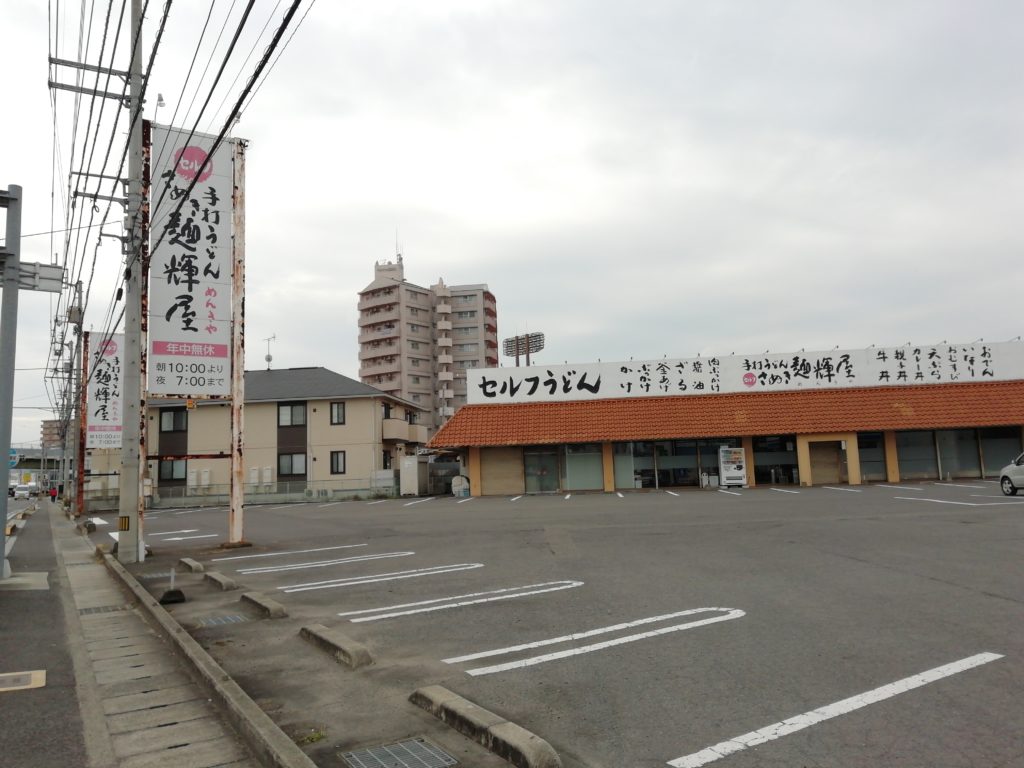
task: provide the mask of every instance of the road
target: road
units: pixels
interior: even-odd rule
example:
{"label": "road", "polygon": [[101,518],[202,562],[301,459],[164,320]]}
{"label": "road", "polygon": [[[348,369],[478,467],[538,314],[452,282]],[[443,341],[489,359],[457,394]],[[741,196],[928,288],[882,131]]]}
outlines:
{"label": "road", "polygon": [[[328,738],[308,750],[321,767],[340,765],[338,753],[423,732],[423,714],[405,700],[416,687],[439,683],[550,741],[568,766],[720,766],[726,768],[817,766],[1024,766],[1024,711],[1018,700],[1024,685],[1024,500],[1002,497],[995,482],[950,483],[574,495],[473,499],[433,498],[247,508],[245,522],[252,549],[221,551],[227,525],[225,510],[158,510],[147,515],[147,540],[157,555],[133,569],[155,594],[166,588],[166,574],[178,557],[189,556],[286,605],[289,619],[261,621],[238,604],[238,596],[180,576],[190,599],[173,613],[287,730],[324,726]],[[338,628],[373,651],[375,665],[354,671],[335,666],[297,638],[298,627],[315,622]],[[109,540],[102,525],[93,538]]]}

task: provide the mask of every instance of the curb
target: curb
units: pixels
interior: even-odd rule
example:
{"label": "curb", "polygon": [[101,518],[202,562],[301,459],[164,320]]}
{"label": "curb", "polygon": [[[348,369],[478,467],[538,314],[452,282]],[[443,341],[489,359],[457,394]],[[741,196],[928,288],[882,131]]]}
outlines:
{"label": "curb", "polygon": [[259,593],[251,592],[240,595],[240,602],[247,603],[254,606],[267,618],[283,618],[288,616],[286,609],[282,604],[266,597]]}
{"label": "curb", "polygon": [[203,565],[197,561],[191,558],[181,558],[178,563],[189,570],[193,573],[202,573],[205,569]]}
{"label": "curb", "polygon": [[272,768],[316,768],[315,764],[273,721],[217,663],[157,602],[113,556],[104,553],[104,560],[108,568],[118,576],[126,588],[130,590],[188,663],[202,684],[220,704],[227,718],[261,763]]}
{"label": "curb", "polygon": [[374,660],[368,649],[364,645],[353,640],[336,629],[331,629],[319,623],[300,628],[300,636],[315,646],[328,653],[337,661],[345,664],[354,669],[372,664]]}
{"label": "curb", "polygon": [[442,686],[434,685],[415,690],[409,698],[411,702],[423,708],[453,728],[519,768],[562,768],[561,759],[548,742],[500,716],[482,708]]}
{"label": "curb", "polygon": [[220,573],[215,571],[213,571],[204,573],[204,580],[219,586],[222,591],[228,591],[237,589],[237,584],[235,580]]}

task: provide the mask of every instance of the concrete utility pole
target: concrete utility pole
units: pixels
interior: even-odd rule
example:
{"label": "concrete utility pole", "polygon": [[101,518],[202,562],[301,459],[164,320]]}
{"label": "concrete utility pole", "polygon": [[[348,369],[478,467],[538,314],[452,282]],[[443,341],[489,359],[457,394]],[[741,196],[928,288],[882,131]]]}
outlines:
{"label": "concrete utility pole", "polygon": [[118,560],[123,563],[143,562],[145,555],[142,527],[145,498],[142,487],[141,457],[146,456],[144,423],[146,415],[143,369],[145,354],[143,332],[143,309],[142,293],[144,284],[143,189],[142,50],[142,21],[141,0],[132,0],[130,34],[135,42],[129,72],[129,101],[131,117],[128,156],[127,212],[130,229],[128,233],[126,289],[125,296],[124,402],[122,436],[122,466],[119,481],[119,521]]}
{"label": "concrete utility pole", "polygon": [[[0,266],[3,276],[2,303],[0,310],[0,448],[1,454],[10,456],[16,347],[20,268],[21,211],[22,190],[20,186],[11,185],[7,191],[0,191],[0,206],[7,208],[6,225],[6,243],[0,254],[3,262]],[[3,550],[0,578],[8,578],[11,574],[6,552],[7,492],[5,487],[0,503],[0,523],[3,527],[0,539]]]}

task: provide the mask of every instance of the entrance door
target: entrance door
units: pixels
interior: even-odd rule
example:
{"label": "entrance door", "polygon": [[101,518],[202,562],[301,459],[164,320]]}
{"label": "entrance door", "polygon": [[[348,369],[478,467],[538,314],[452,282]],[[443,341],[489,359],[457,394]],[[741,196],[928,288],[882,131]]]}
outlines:
{"label": "entrance door", "polygon": [[558,456],[556,450],[546,451],[537,451],[525,450],[524,455],[525,487],[527,493],[556,493],[559,489],[559,473]]}
{"label": "entrance door", "polygon": [[813,484],[838,483],[846,482],[844,455],[840,441],[809,442],[812,479]]}

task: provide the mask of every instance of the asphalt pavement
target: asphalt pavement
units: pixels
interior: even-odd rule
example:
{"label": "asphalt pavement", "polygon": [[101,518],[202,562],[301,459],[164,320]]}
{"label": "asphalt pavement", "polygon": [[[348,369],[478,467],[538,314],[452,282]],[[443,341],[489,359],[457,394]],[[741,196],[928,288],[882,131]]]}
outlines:
{"label": "asphalt pavement", "polygon": [[[127,569],[155,596],[168,589],[170,569],[188,599],[168,611],[319,767],[347,766],[351,752],[421,737],[465,765],[506,765],[408,700],[414,691],[436,684],[551,744],[565,766],[879,766],[1024,766],[1024,710],[1019,706],[1024,654],[1024,500],[1002,497],[995,482],[976,482],[652,492],[459,499],[448,497],[246,507],[245,536],[252,547],[226,550],[227,514],[223,508],[154,510],[146,518],[146,535],[154,556]],[[373,662],[352,669],[301,637],[309,626],[322,626],[368,652]],[[98,515],[94,543],[110,545],[114,517]],[[270,619],[259,605],[280,605],[285,615]],[[180,566],[183,557],[204,568],[197,573]]]}

